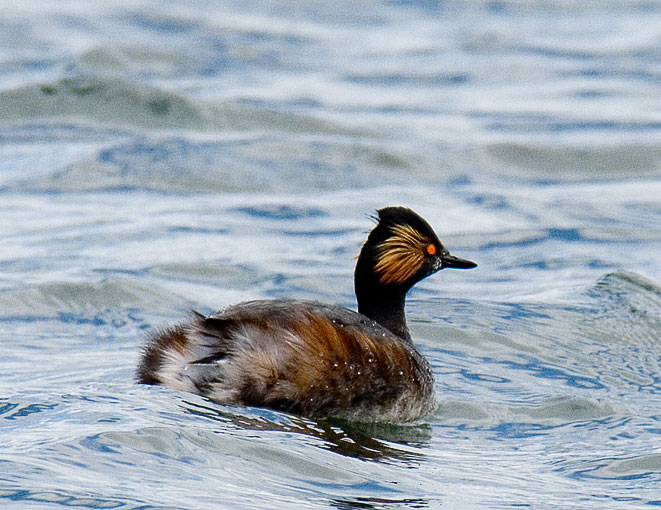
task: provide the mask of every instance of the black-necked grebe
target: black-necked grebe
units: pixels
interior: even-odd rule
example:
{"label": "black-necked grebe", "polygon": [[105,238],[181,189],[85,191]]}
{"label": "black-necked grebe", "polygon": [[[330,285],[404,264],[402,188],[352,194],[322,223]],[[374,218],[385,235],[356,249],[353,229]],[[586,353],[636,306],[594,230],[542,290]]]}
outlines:
{"label": "black-necked grebe", "polygon": [[402,207],[388,207],[378,211],[377,224],[370,233],[359,254],[354,278],[359,313],[344,308],[312,301],[290,300],[263,300],[246,302],[231,306],[208,317],[196,314],[192,321],[154,334],[147,343],[136,376],[141,383],[156,384],[200,394],[220,403],[266,407],[315,418],[335,417],[359,421],[400,422],[414,420],[434,407],[433,375],[429,363],[414,347],[405,319],[405,295],[415,283],[443,268],[474,268],[476,263],[452,256],[441,243],[429,224],[412,210]]}

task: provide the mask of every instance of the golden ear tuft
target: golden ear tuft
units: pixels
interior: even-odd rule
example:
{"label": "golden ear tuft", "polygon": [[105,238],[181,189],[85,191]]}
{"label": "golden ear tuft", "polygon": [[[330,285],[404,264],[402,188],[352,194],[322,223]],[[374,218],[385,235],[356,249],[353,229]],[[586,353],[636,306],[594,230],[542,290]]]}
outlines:
{"label": "golden ear tuft", "polygon": [[409,225],[396,225],[391,228],[392,236],[380,243],[377,247],[377,262],[374,269],[380,276],[380,282],[386,284],[400,284],[405,282],[415,275],[420,269],[425,259],[425,253],[432,255],[436,252],[436,247],[418,231]]}

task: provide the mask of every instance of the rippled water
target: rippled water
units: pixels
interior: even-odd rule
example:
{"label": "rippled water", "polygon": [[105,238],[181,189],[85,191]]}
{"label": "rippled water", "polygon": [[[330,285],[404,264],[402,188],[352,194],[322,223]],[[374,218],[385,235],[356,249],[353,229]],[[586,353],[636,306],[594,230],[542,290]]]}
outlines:
{"label": "rippled water", "polygon": [[[372,508],[647,508],[661,505],[661,44],[661,5],[642,1],[572,2],[168,2],[0,2],[0,341],[0,503],[3,508]],[[414,338],[435,368],[438,409],[420,422],[404,426],[317,422],[267,410],[221,406],[194,395],[133,384],[133,373],[142,341],[149,330],[184,319],[192,308],[205,313],[244,299],[278,297],[312,298],[353,307],[352,265],[376,207],[409,205],[426,217],[452,252],[480,263],[476,271],[445,271],[423,282],[410,294],[408,312]]]}

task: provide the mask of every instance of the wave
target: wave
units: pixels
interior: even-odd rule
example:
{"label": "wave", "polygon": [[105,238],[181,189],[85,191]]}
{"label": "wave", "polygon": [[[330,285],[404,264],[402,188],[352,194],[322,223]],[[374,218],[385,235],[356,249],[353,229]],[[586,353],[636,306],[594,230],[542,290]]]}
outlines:
{"label": "wave", "polygon": [[47,283],[28,288],[5,291],[0,294],[0,320],[32,320],[55,319],[65,322],[105,322],[102,316],[111,321],[113,314],[126,312],[132,310],[147,310],[156,314],[166,314],[193,304],[183,297],[156,285],[148,285],[126,277],[114,277],[95,282],[57,282]]}
{"label": "wave", "polygon": [[263,106],[246,104],[238,102],[212,102],[196,101],[170,90],[115,76],[93,75],[87,76],[67,77],[51,83],[33,84],[0,92],[0,119],[14,122],[53,119],[66,119],[94,125],[110,126],[128,129],[188,130],[200,132],[209,131],[260,131],[271,130],[289,132],[320,133],[350,136],[369,136],[367,132],[346,128],[329,121],[320,120],[310,116],[280,111]]}
{"label": "wave", "polygon": [[202,111],[189,100],[178,94],[146,85],[115,78],[103,77],[82,77],[78,78],[65,78],[53,83],[29,85],[0,93],[0,118],[7,120],[57,118],[82,119],[99,123],[109,123],[117,125],[150,128],[175,129],[205,129],[209,124]]}
{"label": "wave", "polygon": [[[625,176],[641,176],[658,175],[661,168],[661,147],[651,142],[648,146],[643,143],[606,146],[583,147],[579,148],[563,145],[559,147],[509,142],[486,145],[486,152],[493,160],[496,171],[543,181],[579,181],[592,180],[596,177],[602,179],[621,179]],[[617,132],[626,131],[626,126],[616,126],[612,128]],[[590,127],[584,124],[580,127],[584,130]],[[553,131],[556,129],[547,126],[544,128]]]}
{"label": "wave", "polygon": [[[117,137],[114,142],[99,143],[99,148],[89,145],[62,154],[61,150],[48,156],[51,162],[47,175],[17,171],[4,176],[3,186],[8,190],[27,191],[71,192],[99,190],[143,190],[177,192],[289,192],[293,189],[301,190],[332,191],[372,186],[376,178],[383,184],[410,184],[411,176],[420,176],[414,159],[378,144],[339,137],[311,137],[307,135],[264,133],[225,136],[203,139],[185,135],[166,134],[145,136]],[[21,137],[27,136],[24,126],[19,133]]]}

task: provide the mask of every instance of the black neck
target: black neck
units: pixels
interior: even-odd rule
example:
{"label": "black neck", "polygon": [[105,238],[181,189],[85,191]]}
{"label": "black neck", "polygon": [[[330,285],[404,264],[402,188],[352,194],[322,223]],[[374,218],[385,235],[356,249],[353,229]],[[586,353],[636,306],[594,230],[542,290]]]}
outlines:
{"label": "black neck", "polygon": [[367,240],[363,246],[359,255],[354,274],[354,284],[359,312],[404,340],[411,343],[411,337],[406,323],[405,312],[405,302],[406,294],[413,284],[413,280],[398,285],[381,283],[379,276],[375,272],[375,261],[377,257],[376,248],[389,234],[389,230],[380,224],[370,232]]}
{"label": "black neck", "polygon": [[374,292],[362,293],[357,286],[356,291],[358,303],[358,312],[375,321],[380,325],[406,341],[411,342],[411,337],[407,326],[405,314],[405,293],[392,293],[384,292],[380,288],[380,293]]}

